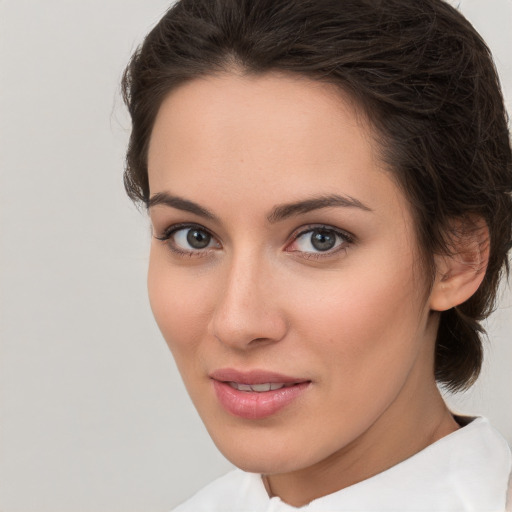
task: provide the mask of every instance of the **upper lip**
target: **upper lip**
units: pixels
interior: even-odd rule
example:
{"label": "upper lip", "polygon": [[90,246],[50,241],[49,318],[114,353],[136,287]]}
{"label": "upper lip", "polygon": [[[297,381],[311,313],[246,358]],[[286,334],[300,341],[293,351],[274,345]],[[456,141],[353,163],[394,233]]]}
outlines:
{"label": "upper lip", "polygon": [[209,377],[215,380],[223,382],[236,382],[236,383],[252,385],[270,383],[282,383],[286,384],[291,383],[297,384],[295,383],[309,382],[309,379],[284,375],[282,374],[270,371],[255,369],[247,371],[242,371],[230,368],[213,370],[209,375]]}

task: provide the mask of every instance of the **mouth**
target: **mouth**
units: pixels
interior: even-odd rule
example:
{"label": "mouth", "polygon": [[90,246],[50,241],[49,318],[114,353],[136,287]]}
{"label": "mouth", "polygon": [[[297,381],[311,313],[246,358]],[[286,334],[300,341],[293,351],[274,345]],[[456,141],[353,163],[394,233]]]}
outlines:
{"label": "mouth", "polygon": [[249,372],[242,372],[230,369],[213,371],[210,375],[218,402],[229,414],[240,418],[252,420],[263,419],[276,414],[293,403],[299,400],[311,384],[310,380],[282,375],[270,372],[257,370]]}
{"label": "mouth", "polygon": [[265,392],[278,390],[286,387],[290,387],[296,385],[295,383],[287,383],[289,384],[281,383],[270,383],[254,384],[252,385],[248,384],[244,384],[236,382],[227,382],[231,387],[240,391],[247,392],[252,392],[261,393]]}

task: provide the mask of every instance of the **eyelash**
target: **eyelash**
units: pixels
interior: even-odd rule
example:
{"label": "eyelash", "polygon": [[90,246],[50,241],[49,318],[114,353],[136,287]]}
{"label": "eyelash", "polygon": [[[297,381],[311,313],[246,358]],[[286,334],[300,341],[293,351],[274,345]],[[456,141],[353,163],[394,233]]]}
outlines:
{"label": "eyelash", "polygon": [[[302,227],[291,235],[292,239],[291,245],[303,236],[316,230],[322,230],[335,235],[337,239],[341,239],[342,243],[336,247],[325,251],[313,252],[299,251],[297,250],[285,252],[297,252],[302,253],[302,258],[310,260],[312,259],[317,260],[330,257],[342,251],[346,251],[348,247],[355,242],[355,237],[346,231],[327,225],[317,224]],[[178,255],[184,257],[203,257],[208,256],[212,248],[199,249],[187,251],[180,248],[172,241],[173,235],[182,230],[189,230],[196,229],[205,232],[214,239],[216,239],[214,235],[207,229],[199,224],[187,223],[183,223],[170,226],[159,236],[155,236],[156,239],[167,244],[169,250]]]}
{"label": "eyelash", "polygon": [[286,251],[289,252],[298,252],[302,253],[302,257],[309,260],[318,260],[331,257],[341,252],[346,252],[349,246],[355,242],[355,237],[346,231],[328,225],[318,224],[313,224],[302,227],[291,235],[293,244],[295,242],[303,236],[314,231],[323,231],[334,234],[337,239],[341,239],[341,244],[329,250],[316,252],[296,251]]}
{"label": "eyelash", "polygon": [[181,249],[172,241],[172,237],[176,232],[187,229],[188,230],[196,229],[209,234],[212,238],[216,238],[210,232],[209,230],[198,224],[184,223],[176,224],[169,227],[165,230],[161,236],[155,236],[156,239],[166,243],[168,247],[171,251],[179,256],[198,257],[206,257],[212,249],[196,250],[188,251]]}

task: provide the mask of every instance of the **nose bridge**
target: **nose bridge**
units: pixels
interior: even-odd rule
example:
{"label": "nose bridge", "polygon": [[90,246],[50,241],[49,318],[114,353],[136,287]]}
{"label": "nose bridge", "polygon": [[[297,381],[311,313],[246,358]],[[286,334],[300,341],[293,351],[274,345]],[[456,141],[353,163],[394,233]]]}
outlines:
{"label": "nose bridge", "polygon": [[248,248],[232,254],[226,264],[225,281],[217,298],[212,320],[212,331],[215,337],[225,344],[240,348],[248,347],[253,341],[277,341],[283,337],[286,329],[286,324],[276,296],[274,284],[277,277],[276,270],[265,255],[263,250],[257,251]]}

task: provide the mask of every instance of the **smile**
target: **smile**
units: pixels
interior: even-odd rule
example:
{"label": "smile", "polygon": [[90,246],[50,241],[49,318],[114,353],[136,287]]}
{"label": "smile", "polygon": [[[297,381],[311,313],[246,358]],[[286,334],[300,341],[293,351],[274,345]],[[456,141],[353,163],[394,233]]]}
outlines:
{"label": "smile", "polygon": [[287,376],[270,372],[257,370],[248,372],[242,372],[230,369],[214,371],[210,375],[216,397],[220,406],[231,415],[248,420],[254,420],[263,419],[274,415],[291,405],[299,401],[312,384],[310,380]]}
{"label": "smile", "polygon": [[259,393],[271,391],[278,390],[285,387],[290,387],[296,384],[274,383],[266,383],[249,385],[236,382],[227,382],[231,387],[240,391],[249,392],[255,392]]}

